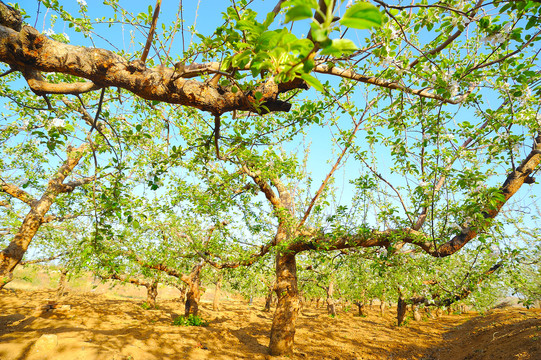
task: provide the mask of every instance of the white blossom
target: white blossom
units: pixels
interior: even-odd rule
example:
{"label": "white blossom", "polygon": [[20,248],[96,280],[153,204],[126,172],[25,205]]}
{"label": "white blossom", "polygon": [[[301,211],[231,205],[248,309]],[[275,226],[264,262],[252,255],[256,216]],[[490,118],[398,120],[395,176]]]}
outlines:
{"label": "white blossom", "polygon": [[541,128],[541,113],[538,113],[536,116],[537,123]]}
{"label": "white blossom", "polygon": [[456,96],[458,94],[459,86],[457,81],[455,80],[454,80],[450,82],[450,92],[452,97]]}
{"label": "white blossom", "polygon": [[456,17],[452,19],[451,24],[454,26],[452,27],[456,27],[461,23],[462,19],[463,18],[461,18]]}
{"label": "white blossom", "polygon": [[434,66],[428,63],[424,63],[422,66],[422,70],[425,72],[429,73],[430,72],[434,72],[435,70]]}
{"label": "white blossom", "polygon": [[47,28],[44,32],[45,35],[49,37],[53,35],[55,35],[55,33],[53,29],[49,28],[48,30]]}
{"label": "white blossom", "polygon": [[382,59],[382,66],[386,67],[390,67],[389,66],[393,65],[394,61],[394,59],[390,57],[385,57],[387,58]]}
{"label": "white blossom", "polygon": [[455,139],[455,138],[454,134],[443,134],[441,138],[444,140],[451,140]]}
{"label": "white blossom", "polygon": [[432,136],[431,135],[431,134],[426,133],[424,134],[423,135],[423,140],[430,140]]}
{"label": "white blossom", "polygon": [[493,244],[490,248],[491,252],[491,256],[494,257],[499,257],[501,253],[501,251],[499,247],[497,245]]}
{"label": "white blossom", "polygon": [[63,33],[63,35],[65,39],[65,40],[69,42],[70,40],[69,36],[65,33]]}
{"label": "white blossom", "polygon": [[86,6],[87,4],[85,0],[77,0],[78,4],[81,6]]}
{"label": "white blossom", "polygon": [[526,105],[527,101],[530,99],[531,95],[531,89],[528,87],[526,87],[523,92],[522,96],[520,99],[520,105],[522,106]]}
{"label": "white blossom", "polygon": [[389,28],[391,31],[390,38],[391,40],[396,38],[398,35],[398,30],[396,29],[391,25],[390,24]]}
{"label": "white blossom", "polygon": [[452,73],[450,71],[446,71],[443,75],[442,77],[444,81],[449,82],[449,79],[450,81],[452,77]]}
{"label": "white blossom", "polygon": [[23,122],[23,129],[27,129],[29,125],[29,121],[28,119],[24,119]]}
{"label": "white blossom", "polygon": [[64,127],[65,125],[65,120],[63,119],[58,118],[54,118],[52,121],[51,125],[54,127]]}
{"label": "white blossom", "polygon": [[493,45],[494,46],[498,45],[504,42],[506,37],[504,34],[500,33],[496,33],[485,37],[481,39],[481,41],[488,44],[489,43]]}
{"label": "white blossom", "polygon": [[419,184],[420,187],[426,187],[428,186],[428,182],[427,182],[423,180],[423,182],[422,180]]}
{"label": "white blossom", "polygon": [[462,228],[458,223],[454,223],[449,226],[449,227],[454,230],[462,230]]}
{"label": "white blossom", "polygon": [[352,6],[353,4],[353,0],[349,0],[346,6],[346,8],[348,8]]}

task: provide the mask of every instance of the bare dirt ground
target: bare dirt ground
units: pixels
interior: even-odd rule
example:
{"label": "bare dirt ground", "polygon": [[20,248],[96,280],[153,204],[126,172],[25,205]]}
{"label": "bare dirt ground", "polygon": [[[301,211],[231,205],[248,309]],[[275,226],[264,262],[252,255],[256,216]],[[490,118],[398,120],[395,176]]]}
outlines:
{"label": "bare dirt ground", "polygon": [[[41,359],[73,360],[78,359],[135,360],[174,359],[270,359],[267,350],[272,314],[261,311],[263,305],[257,301],[251,307],[243,300],[224,295],[221,302],[222,310],[212,311],[209,292],[202,302],[202,317],[209,322],[209,327],[180,327],[172,325],[172,319],[183,312],[183,304],[176,300],[158,296],[158,310],[144,310],[141,306],[142,300],[122,297],[113,292],[71,292],[56,302],[57,309],[44,311],[39,307],[56,301],[56,293],[51,290],[12,289],[0,292],[0,360]],[[396,327],[395,312],[391,309],[382,317],[376,307],[368,309],[366,317],[354,316],[355,309],[345,312],[341,309],[339,317],[330,318],[324,309],[306,305],[298,319],[295,352],[285,359],[422,359],[426,360],[465,359],[541,359],[541,310],[528,310],[516,307],[492,310],[484,314],[443,315],[440,319],[425,318],[419,322],[411,320],[404,326]]]}

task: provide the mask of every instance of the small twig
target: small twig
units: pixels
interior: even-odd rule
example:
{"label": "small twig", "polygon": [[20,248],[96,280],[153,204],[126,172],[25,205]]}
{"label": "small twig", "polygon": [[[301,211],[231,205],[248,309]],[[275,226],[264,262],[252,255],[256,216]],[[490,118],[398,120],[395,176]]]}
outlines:
{"label": "small twig", "polygon": [[161,5],[161,0],[157,0],[156,5],[154,11],[152,22],[147,39],[146,44],[141,57],[141,60],[143,63],[146,62],[147,57],[152,43],[152,41],[156,26],[158,17],[160,11]]}

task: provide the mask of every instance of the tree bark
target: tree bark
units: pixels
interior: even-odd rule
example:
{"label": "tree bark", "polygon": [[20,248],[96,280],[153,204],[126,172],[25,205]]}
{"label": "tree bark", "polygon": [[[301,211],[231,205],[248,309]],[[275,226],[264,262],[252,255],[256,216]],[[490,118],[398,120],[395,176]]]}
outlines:
{"label": "tree bark", "polygon": [[220,293],[222,282],[222,275],[220,274],[218,279],[216,283],[214,298],[213,303],[213,310],[215,311],[219,311],[219,305]]}
{"label": "tree bark", "polygon": [[64,296],[65,294],[66,281],[68,270],[66,269],[62,269],[61,272],[57,289],[57,298],[60,298]]}
{"label": "tree bark", "polygon": [[[200,109],[218,115],[231,111],[240,110],[262,113],[290,110],[291,104],[279,99],[279,94],[294,89],[308,89],[306,83],[301,78],[285,83],[276,83],[273,78],[264,80],[249,91],[236,91],[233,86],[223,86],[190,78],[219,72],[220,63],[190,64],[180,73],[174,69],[161,66],[148,69],[142,60],[130,61],[109,50],[69,45],[50,39],[31,26],[23,24],[19,12],[0,3],[0,10],[14,20],[8,21],[5,16],[0,17],[0,61],[21,72],[34,92],[41,94],[53,93],[70,94],[78,94],[99,89],[103,87],[116,87],[125,89],[144,99],[184,105]],[[67,74],[90,80],[90,82],[56,84],[43,81],[41,71]],[[260,93],[261,97],[256,97],[255,93]]]}
{"label": "tree bark", "polygon": [[328,287],[326,288],[327,298],[326,296],[327,310],[328,314],[334,317],[336,314],[337,316],[335,303],[333,298],[334,288],[334,281],[331,277]]}
{"label": "tree bark", "polygon": [[270,309],[272,304],[274,288],[273,287],[269,287],[269,290],[265,300],[265,306],[263,310],[265,312],[270,312]]}
{"label": "tree bark", "polygon": [[407,307],[406,303],[402,297],[400,296],[398,300],[397,307],[397,323],[399,327],[403,322],[407,311]]}
{"label": "tree bark", "polygon": [[156,300],[158,292],[158,282],[157,280],[153,280],[151,284],[150,282],[147,287],[147,303],[150,307],[155,308],[156,308]]}
{"label": "tree bark", "polygon": [[[44,217],[56,199],[59,194],[73,191],[75,187],[64,183],[65,178],[70,175],[85,153],[86,142],[79,147],[75,149],[68,147],[67,154],[67,159],[55,174],[52,176],[44,193],[40,199],[23,200],[31,207],[16,235],[10,243],[0,254],[0,290],[8,283],[12,280],[12,272],[17,265],[22,259],[35,235],[44,221]],[[23,191],[18,189],[18,193],[16,194],[10,191],[15,186],[5,183],[2,180],[0,190],[21,199],[18,194],[23,193],[26,198],[30,196]]]}
{"label": "tree bark", "polygon": [[202,263],[198,265],[196,265],[189,276],[188,287],[186,295],[185,310],[185,316],[193,315],[198,316],[199,306],[198,306],[201,294],[200,287],[200,272],[202,267]]}
{"label": "tree bark", "polygon": [[365,304],[364,303],[360,301],[357,301],[353,303],[358,307],[358,316],[363,317],[361,316],[365,316],[364,309]]}
{"label": "tree bark", "polygon": [[299,299],[299,294],[297,285],[296,262],[295,255],[290,253],[278,253],[276,261],[276,271],[277,275],[276,286],[276,292],[278,299],[278,304],[273,319],[270,337],[270,343],[269,347],[270,353],[272,356],[291,354],[293,349],[295,330],[295,324],[298,314],[300,306]]}

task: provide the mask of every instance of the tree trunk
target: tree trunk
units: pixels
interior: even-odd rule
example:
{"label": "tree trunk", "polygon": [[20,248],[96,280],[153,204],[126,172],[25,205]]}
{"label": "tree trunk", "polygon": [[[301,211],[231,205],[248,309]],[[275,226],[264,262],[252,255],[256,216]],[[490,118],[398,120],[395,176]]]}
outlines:
{"label": "tree trunk", "polygon": [[269,287],[269,291],[266,297],[265,302],[265,306],[263,310],[265,312],[270,312],[270,310],[272,302],[274,289],[273,287]]}
{"label": "tree trunk", "polygon": [[333,298],[334,288],[334,281],[331,277],[331,279],[327,288],[326,287],[327,295],[326,301],[327,305],[327,310],[329,315],[334,316],[332,317],[337,316],[335,303]]}
{"label": "tree trunk", "polygon": [[185,316],[189,316],[190,314],[194,315],[198,315],[198,306],[199,288],[197,284],[191,284],[188,290],[186,295],[185,310]]}
{"label": "tree trunk", "polygon": [[278,253],[276,261],[276,271],[277,277],[275,290],[278,298],[278,302],[274,316],[271,330],[269,350],[272,356],[283,355],[292,353],[293,349],[295,330],[295,323],[298,316],[299,308],[299,294],[297,284],[296,263],[295,254],[287,253]]}
{"label": "tree trunk", "polygon": [[402,297],[400,296],[398,300],[397,309],[397,323],[399,327],[402,324],[406,314],[407,308],[406,304]]}
{"label": "tree trunk", "polygon": [[201,296],[200,281],[200,272],[204,262],[195,266],[190,274],[187,285],[188,285],[188,288],[186,296],[185,309],[185,316],[193,315],[198,316],[198,304]]}
{"label": "tree trunk", "polygon": [[62,269],[61,272],[57,289],[57,298],[60,298],[64,296],[65,294],[66,281],[68,270],[66,269]]}
{"label": "tree trunk", "polygon": [[220,291],[222,283],[222,275],[220,274],[218,279],[216,283],[215,292],[213,303],[213,310],[215,311],[219,311],[219,305]]}
{"label": "tree trunk", "polygon": [[358,316],[363,317],[361,316],[365,316],[364,309],[364,303],[360,301],[357,301],[353,303],[358,307]]}
{"label": "tree trunk", "polygon": [[179,298],[178,300],[182,303],[184,303],[186,298],[186,294],[187,288],[185,284],[184,283],[181,285],[176,286],[177,288],[180,292]]}
{"label": "tree trunk", "polygon": [[67,159],[55,174],[51,178],[45,191],[39,200],[34,199],[23,191],[10,184],[2,182],[0,190],[5,192],[25,201],[31,208],[22,223],[17,233],[9,244],[0,254],[0,290],[13,279],[12,271],[22,259],[33,238],[39,229],[43,222],[46,214],[60,193],[70,193],[77,185],[72,185],[63,183],[67,176],[71,174],[74,168],[83,156],[87,144],[83,144],[78,148],[74,149],[69,147],[67,153]]}
{"label": "tree trunk", "polygon": [[155,308],[156,308],[156,299],[158,292],[158,281],[153,279],[152,283],[147,286],[147,303],[150,307]]}

